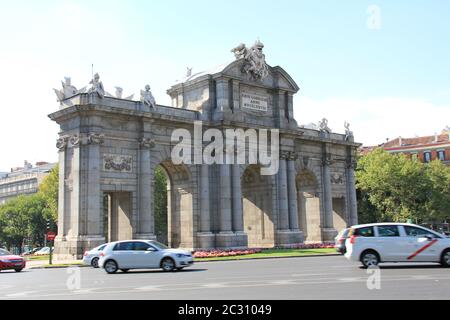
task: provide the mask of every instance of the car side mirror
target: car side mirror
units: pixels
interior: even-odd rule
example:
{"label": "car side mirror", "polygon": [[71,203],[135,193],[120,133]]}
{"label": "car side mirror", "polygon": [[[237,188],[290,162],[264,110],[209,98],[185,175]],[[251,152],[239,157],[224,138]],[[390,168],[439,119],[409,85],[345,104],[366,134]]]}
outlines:
{"label": "car side mirror", "polygon": [[148,247],[146,251],[151,251],[152,252],[156,251],[156,249],[152,247],[149,247],[149,249]]}
{"label": "car side mirror", "polygon": [[435,238],[431,235],[425,235],[424,238],[425,238],[429,241],[431,241]]}

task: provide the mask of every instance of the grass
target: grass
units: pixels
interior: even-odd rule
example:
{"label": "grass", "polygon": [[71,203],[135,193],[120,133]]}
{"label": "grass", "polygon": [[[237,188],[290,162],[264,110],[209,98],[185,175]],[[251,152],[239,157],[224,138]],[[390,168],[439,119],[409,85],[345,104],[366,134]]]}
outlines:
{"label": "grass", "polygon": [[49,258],[49,255],[33,256],[33,255],[31,256],[27,256],[26,259],[28,261],[36,261],[47,260],[48,262]]}
{"label": "grass", "polygon": [[256,258],[266,258],[289,257],[295,257],[313,255],[322,255],[335,254],[336,250],[333,248],[318,248],[316,249],[270,249],[264,250],[260,253],[244,255],[235,256],[221,257],[199,258],[195,258],[195,261],[199,262],[206,261],[236,260],[243,259]]}
{"label": "grass", "polygon": [[44,268],[53,268],[58,267],[58,268],[78,266],[83,266],[85,265],[81,262],[75,262],[71,263],[55,264],[46,264],[39,267]]}

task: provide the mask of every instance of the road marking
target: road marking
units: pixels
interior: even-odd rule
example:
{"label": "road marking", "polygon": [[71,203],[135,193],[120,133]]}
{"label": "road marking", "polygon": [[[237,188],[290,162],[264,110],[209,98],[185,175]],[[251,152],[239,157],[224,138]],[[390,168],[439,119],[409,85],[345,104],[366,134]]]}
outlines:
{"label": "road marking", "polygon": [[274,284],[285,285],[296,284],[292,281],[296,281],[294,280],[276,280],[274,281],[268,281],[269,284]]}
{"label": "road marking", "polygon": [[429,243],[424,246],[415,252],[406,259],[411,260],[425,250],[430,247],[438,241],[438,240],[435,239],[433,240]]}
{"label": "road marking", "polygon": [[23,291],[25,292],[21,292],[10,294],[4,295],[7,297],[24,297],[32,293],[38,292],[36,291]]}
{"label": "road marking", "polygon": [[142,287],[139,287],[135,288],[136,290],[147,291],[155,291],[162,290],[160,286],[146,286]]}
{"label": "road marking", "polygon": [[208,283],[210,284],[206,284],[202,285],[202,287],[213,288],[220,288],[227,287],[227,284],[223,283]]}

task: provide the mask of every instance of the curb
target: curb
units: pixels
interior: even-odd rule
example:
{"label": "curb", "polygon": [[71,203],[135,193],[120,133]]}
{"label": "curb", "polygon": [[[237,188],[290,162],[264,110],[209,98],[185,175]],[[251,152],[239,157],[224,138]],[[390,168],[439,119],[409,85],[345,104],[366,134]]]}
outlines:
{"label": "curb", "polygon": [[282,256],[266,257],[262,257],[256,258],[258,257],[250,258],[252,257],[236,259],[216,260],[211,260],[205,261],[197,260],[196,261],[194,257],[194,263],[207,262],[223,262],[232,261],[253,260],[259,260],[276,259],[297,258],[317,257],[338,256],[342,256],[341,254],[337,253],[333,253],[329,254],[318,254],[312,255],[292,256]]}
{"label": "curb", "polygon": [[66,264],[68,265],[60,266],[53,266],[49,265],[43,266],[36,266],[26,267],[26,269],[56,269],[72,267],[90,267],[89,265],[79,264]]}

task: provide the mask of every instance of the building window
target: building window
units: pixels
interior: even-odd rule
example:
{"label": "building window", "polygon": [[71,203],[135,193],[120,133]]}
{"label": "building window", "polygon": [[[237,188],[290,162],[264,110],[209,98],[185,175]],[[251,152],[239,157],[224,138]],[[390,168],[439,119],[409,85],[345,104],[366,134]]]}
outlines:
{"label": "building window", "polygon": [[437,156],[439,160],[444,161],[445,159],[445,152],[444,150],[441,150],[437,151]]}
{"label": "building window", "polygon": [[426,162],[430,162],[431,160],[431,152],[424,152],[424,161]]}
{"label": "building window", "polygon": [[418,160],[418,154],[416,153],[412,153],[411,155],[411,159],[414,160]]}

